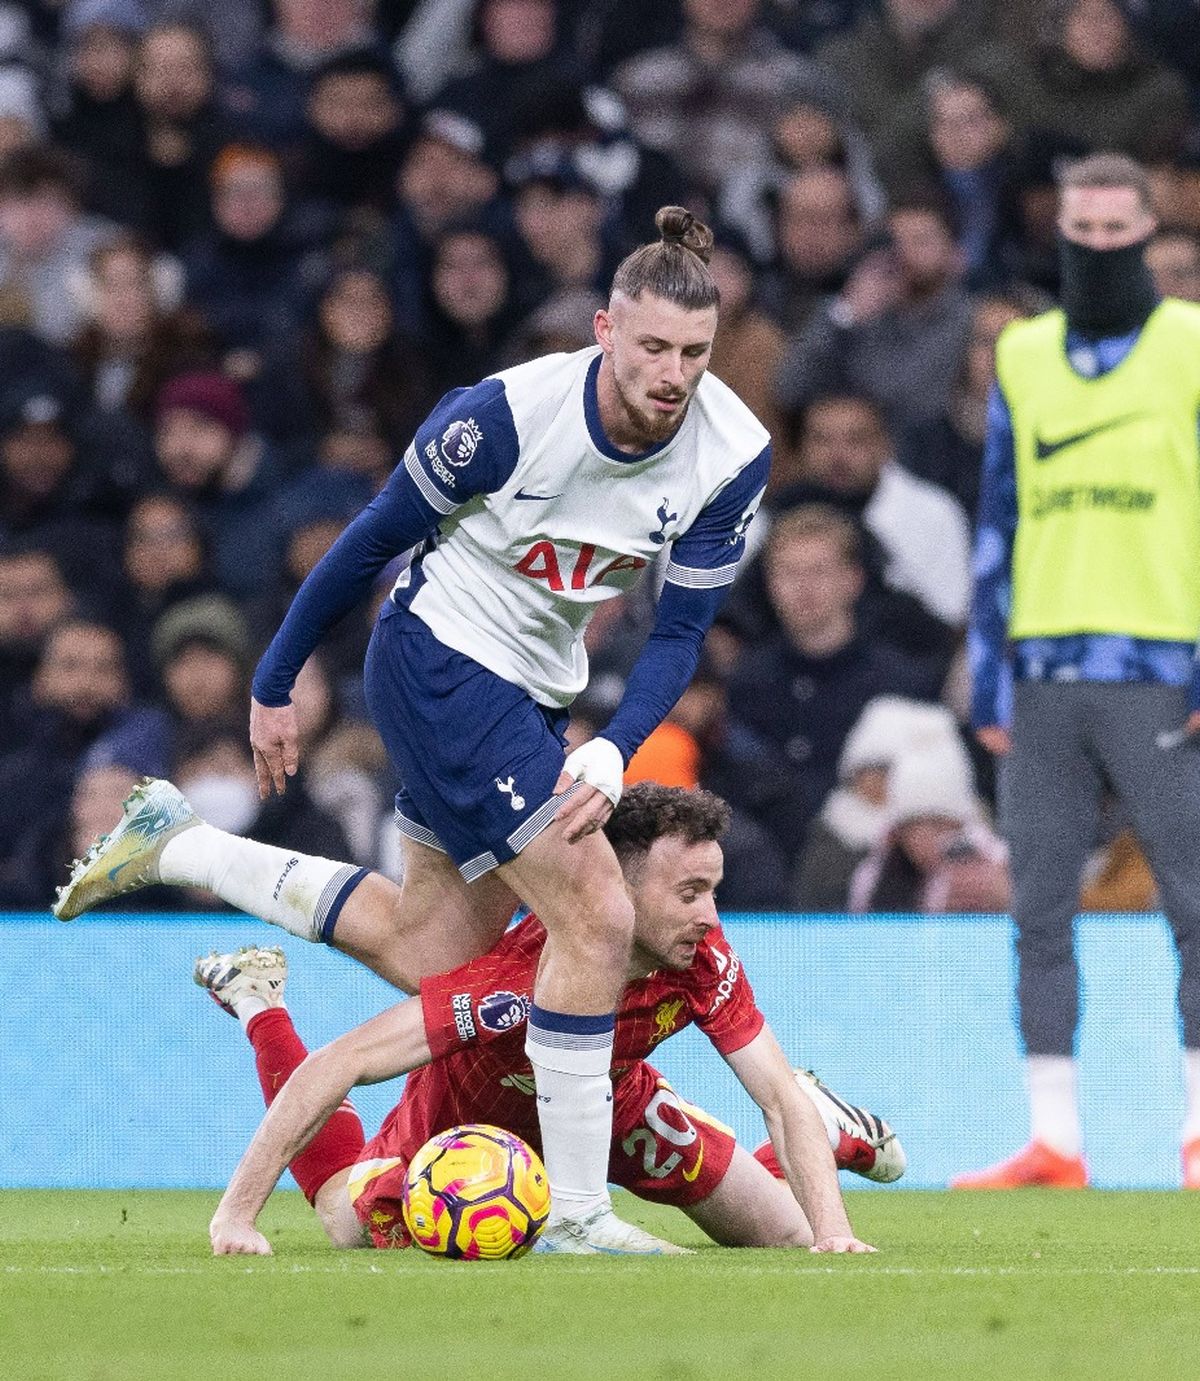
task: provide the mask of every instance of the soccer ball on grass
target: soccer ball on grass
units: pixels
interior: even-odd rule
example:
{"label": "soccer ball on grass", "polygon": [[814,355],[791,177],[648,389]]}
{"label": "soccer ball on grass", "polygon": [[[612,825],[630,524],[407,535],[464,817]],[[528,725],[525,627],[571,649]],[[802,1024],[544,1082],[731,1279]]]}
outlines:
{"label": "soccer ball on grass", "polygon": [[469,1260],[515,1259],[530,1250],[547,1221],[550,1207],[549,1181],[539,1157],[523,1140],[498,1127],[476,1124],[456,1127],[435,1136],[422,1147],[408,1166],[401,1199],[404,1222],[416,1244],[432,1255]]}

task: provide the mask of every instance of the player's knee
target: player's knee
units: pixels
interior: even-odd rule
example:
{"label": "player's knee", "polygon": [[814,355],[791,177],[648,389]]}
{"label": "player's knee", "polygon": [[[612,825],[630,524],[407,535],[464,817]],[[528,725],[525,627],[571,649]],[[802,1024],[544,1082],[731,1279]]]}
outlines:
{"label": "player's knee", "polygon": [[570,927],[577,941],[590,949],[600,948],[623,955],[627,953],[632,942],[634,923],[633,905],[623,887],[618,888],[593,886],[588,888],[570,923]]}
{"label": "player's knee", "polygon": [[763,1245],[782,1248],[807,1248],[814,1244],[814,1236],[806,1220],[781,1224],[773,1235],[771,1240]]}
{"label": "player's knee", "polygon": [[346,1172],[339,1172],[318,1190],[313,1206],[331,1244],[336,1249],[354,1249],[369,1245],[364,1229],[349,1200],[346,1190]]}

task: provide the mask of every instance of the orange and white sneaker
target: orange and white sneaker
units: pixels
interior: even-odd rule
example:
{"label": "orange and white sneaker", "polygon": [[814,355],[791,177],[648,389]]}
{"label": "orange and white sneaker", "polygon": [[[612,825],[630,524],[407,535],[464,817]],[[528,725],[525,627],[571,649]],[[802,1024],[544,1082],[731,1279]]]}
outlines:
{"label": "orange and white sneaker", "polygon": [[1200,1189],[1200,1136],[1185,1142],[1181,1152],[1183,1176],[1183,1188],[1191,1190]]}
{"label": "orange and white sneaker", "polygon": [[[1007,1160],[980,1171],[960,1175],[950,1181],[951,1189],[1009,1189],[1031,1187],[1070,1189],[1086,1189],[1088,1182],[1086,1166],[1082,1157],[1064,1156],[1045,1143],[1034,1140]],[[1196,1163],[1200,1168],[1200,1154]]]}

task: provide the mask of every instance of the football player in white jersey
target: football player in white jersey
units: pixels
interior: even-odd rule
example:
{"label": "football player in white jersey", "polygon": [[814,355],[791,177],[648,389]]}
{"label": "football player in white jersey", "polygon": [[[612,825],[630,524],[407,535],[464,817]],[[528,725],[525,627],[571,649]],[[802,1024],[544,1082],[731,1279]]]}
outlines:
{"label": "football player in white jersey", "polygon": [[[609,306],[595,315],[596,348],[538,359],[446,395],[427,419],[383,491],[347,529],[305,581],[254,677],[250,732],[261,793],[283,792],[299,761],[297,722],[289,696],[300,668],[334,622],[363,599],[386,564],[411,549],[413,558],[381,610],[364,668],[368,704],[401,781],[396,818],[405,841],[402,885],[342,864],[245,841],[200,823],[169,783],[152,783],[131,796],[118,828],[76,865],[54,908],[63,920],[146,881],[207,887],[229,903],[309,939],[332,943],[403,990],[485,952],[501,936],[519,901],[535,911],[549,932],[526,1029],[555,1213],[549,1230],[565,1251],[655,1251],[655,1240],[615,1218],[607,1192],[613,1026],[632,937],[633,912],[615,855],[600,829],[620,796],[624,766],[688,685],[708,628],[736,569],[769,468],[769,436],[741,401],[706,369],[717,324],[718,292],[707,266],[713,235],[683,208],[666,207],[656,217],[661,238],[631,253],[616,270]],[[671,552],[653,630],[604,733],[565,757],[566,708],[588,679],[583,634],[595,605],[628,589],[660,550]]]}

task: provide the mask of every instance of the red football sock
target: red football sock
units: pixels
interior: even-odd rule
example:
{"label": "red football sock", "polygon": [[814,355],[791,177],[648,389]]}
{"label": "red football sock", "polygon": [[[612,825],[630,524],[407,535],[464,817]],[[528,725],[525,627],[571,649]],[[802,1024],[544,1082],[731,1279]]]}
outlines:
{"label": "red football sock", "polygon": [[[330,1117],[305,1150],[290,1163],[289,1168],[308,1201],[312,1204],[318,1191],[333,1174],[354,1164],[360,1157],[365,1141],[361,1120],[347,1099]],[[250,1018],[245,1031],[256,1053],[256,1064],[262,1093],[268,1106],[308,1053],[285,1008],[271,1008]]]}
{"label": "red football sock", "polygon": [[776,1158],[771,1142],[767,1141],[754,1151],[754,1158],[760,1162],[775,1178],[782,1180],[786,1178]]}

